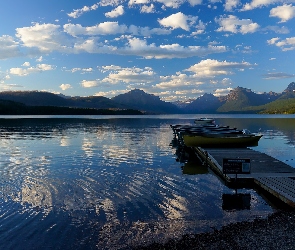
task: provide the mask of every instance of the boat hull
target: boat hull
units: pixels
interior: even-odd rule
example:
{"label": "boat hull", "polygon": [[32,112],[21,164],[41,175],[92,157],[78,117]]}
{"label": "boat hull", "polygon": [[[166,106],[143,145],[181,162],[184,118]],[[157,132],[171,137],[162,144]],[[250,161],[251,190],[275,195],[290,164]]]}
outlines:
{"label": "boat hull", "polygon": [[195,135],[183,135],[184,144],[189,147],[244,147],[257,146],[259,139],[263,136],[261,135],[250,135],[228,136],[217,136]]}
{"label": "boat hull", "polygon": [[215,122],[216,121],[212,118],[201,118],[197,119],[193,122],[198,125],[207,124],[214,124]]}

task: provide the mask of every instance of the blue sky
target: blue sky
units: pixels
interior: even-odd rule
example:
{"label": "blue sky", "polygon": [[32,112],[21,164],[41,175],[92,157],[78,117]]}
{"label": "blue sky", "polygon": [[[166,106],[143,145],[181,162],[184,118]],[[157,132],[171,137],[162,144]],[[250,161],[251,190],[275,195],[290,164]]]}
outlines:
{"label": "blue sky", "polygon": [[79,1],[57,0],[46,1],[34,0],[1,1],[0,16],[0,91],[18,91],[37,90],[63,94],[69,96],[87,96],[98,95],[110,98],[137,88],[158,96],[163,100],[170,101],[194,99],[205,93],[211,93],[217,96],[224,95],[237,86],[249,88],[258,93],[271,91],[282,92],[290,82],[295,81],[295,0],[286,1],[264,0],[243,1],[233,0],[220,1],[216,0],[128,0]]}

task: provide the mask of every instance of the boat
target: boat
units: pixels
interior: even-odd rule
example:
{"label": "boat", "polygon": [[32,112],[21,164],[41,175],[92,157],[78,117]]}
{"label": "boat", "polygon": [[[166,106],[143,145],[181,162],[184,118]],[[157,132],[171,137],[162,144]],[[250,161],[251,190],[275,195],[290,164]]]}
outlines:
{"label": "boat", "polygon": [[241,130],[236,128],[232,128],[228,126],[221,126],[214,124],[202,124],[196,125],[170,125],[173,131],[175,137],[179,143],[189,147],[244,147],[257,146],[259,141],[262,136],[261,134],[255,134],[246,129]]}
{"label": "boat", "polygon": [[202,117],[204,118],[199,118],[194,120],[194,123],[197,124],[214,124],[215,122],[216,121],[212,118],[208,118]]}
{"label": "boat", "polygon": [[204,134],[193,133],[189,134],[183,134],[183,140],[185,145],[189,147],[244,147],[257,146],[259,141],[262,136],[263,135],[250,134],[228,133],[214,133]]}

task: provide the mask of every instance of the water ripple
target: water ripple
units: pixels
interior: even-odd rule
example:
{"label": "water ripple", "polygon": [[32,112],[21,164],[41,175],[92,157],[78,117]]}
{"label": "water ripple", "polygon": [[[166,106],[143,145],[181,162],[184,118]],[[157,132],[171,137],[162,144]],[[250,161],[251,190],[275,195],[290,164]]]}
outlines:
{"label": "water ripple", "polygon": [[57,120],[41,121],[37,119],[19,122],[5,121],[1,128],[0,177],[0,245],[1,249],[74,249],[118,249],[155,240],[162,241],[170,237],[176,238],[185,233],[208,231],[211,226],[220,226],[226,223],[269,213],[273,210],[252,190],[244,190],[251,193],[251,210],[245,211],[227,212],[222,210],[222,193],[232,193],[213,174],[191,175],[182,174],[181,163],[175,161],[175,151],[170,145],[172,134],[168,122],[154,120],[150,121],[138,119],[125,120],[67,121]]}

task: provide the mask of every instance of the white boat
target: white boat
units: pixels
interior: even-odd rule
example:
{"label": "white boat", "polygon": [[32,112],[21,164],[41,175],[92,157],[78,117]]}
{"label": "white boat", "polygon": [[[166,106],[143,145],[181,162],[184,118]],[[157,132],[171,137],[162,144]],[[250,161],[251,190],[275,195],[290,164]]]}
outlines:
{"label": "white boat", "polygon": [[197,124],[214,124],[215,122],[216,121],[212,118],[197,118],[199,119],[195,119],[194,123]]}

